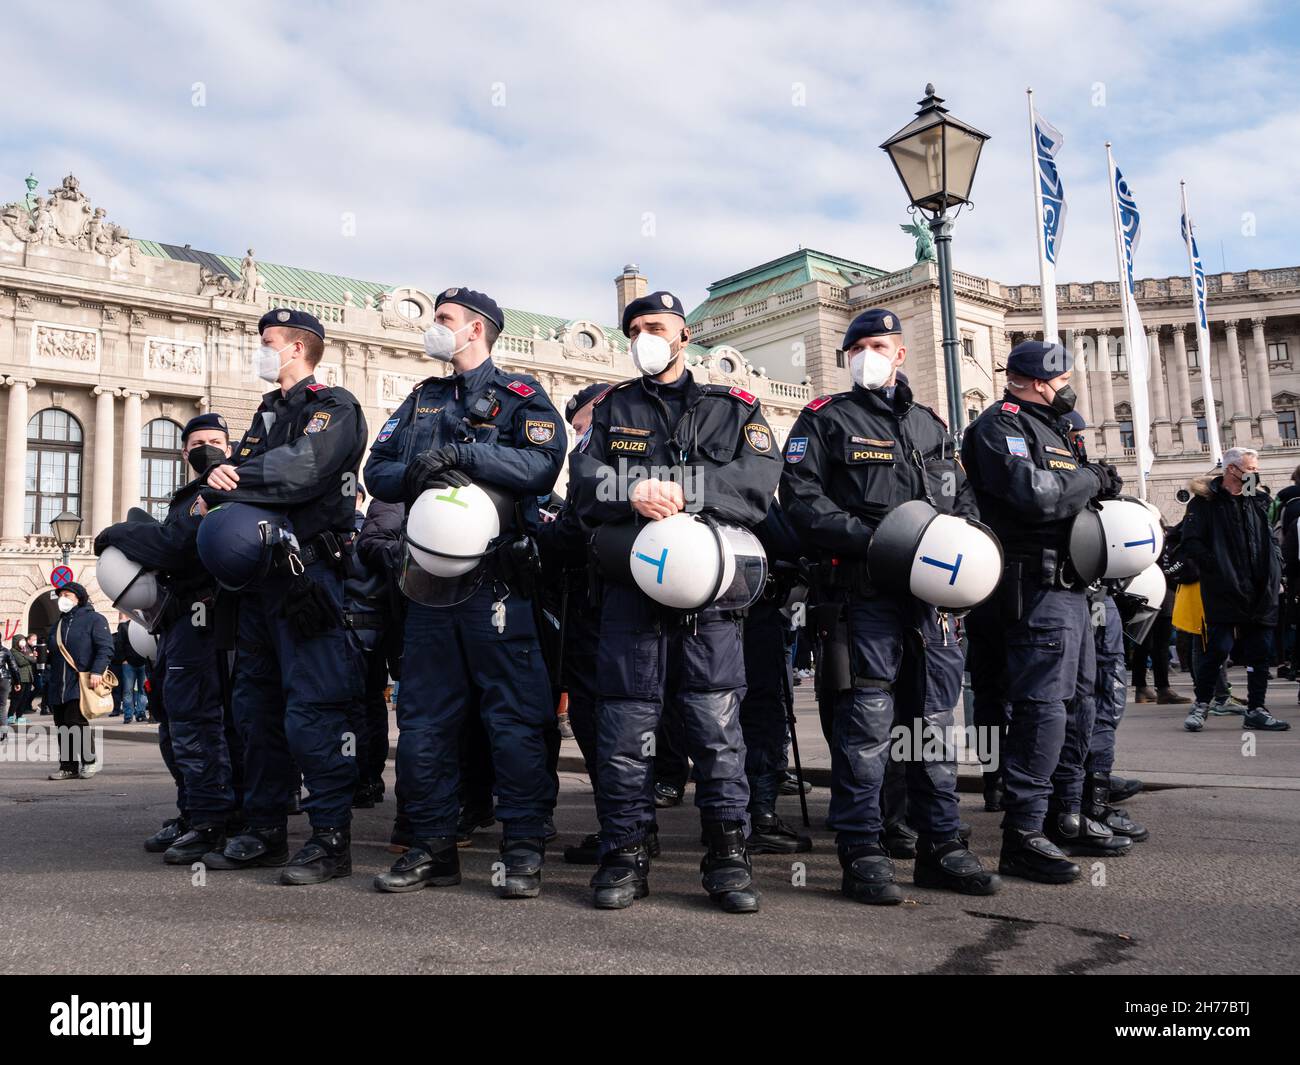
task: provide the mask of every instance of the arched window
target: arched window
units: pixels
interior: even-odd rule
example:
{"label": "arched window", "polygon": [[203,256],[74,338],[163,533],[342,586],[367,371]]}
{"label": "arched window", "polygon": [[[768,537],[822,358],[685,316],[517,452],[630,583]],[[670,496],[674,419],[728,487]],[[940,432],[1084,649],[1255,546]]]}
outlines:
{"label": "arched window", "polygon": [[159,418],[148,422],[141,431],[141,462],[140,481],[143,495],[142,506],[159,521],[166,519],[168,498],[185,480],[185,461],[180,455],[182,427],[169,419]]}
{"label": "arched window", "polygon": [[[25,482],[24,527],[26,535],[51,535],[50,521],[65,510],[81,514],[81,478],[83,447],[83,431],[75,417],[54,407],[37,412],[28,422]],[[112,491],[111,485],[104,490]]]}

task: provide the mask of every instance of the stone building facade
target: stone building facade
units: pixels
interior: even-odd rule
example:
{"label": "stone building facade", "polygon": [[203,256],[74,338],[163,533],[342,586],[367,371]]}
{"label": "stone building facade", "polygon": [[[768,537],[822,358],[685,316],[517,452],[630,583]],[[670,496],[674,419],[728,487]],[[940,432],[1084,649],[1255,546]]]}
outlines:
{"label": "stone building facade", "polygon": [[[265,388],[252,371],[259,318],[269,306],[292,306],[318,315],[327,332],[326,351],[316,377],[347,388],[360,398],[372,435],[419,381],[446,370],[424,357],[420,333],[432,322],[433,297],[415,286],[379,284],[260,262],[251,249],[242,257],[219,256],[180,246],[133,239],[96,207],[71,175],[47,196],[34,196],[36,181],[29,178],[28,198],[0,207],[0,469],[4,472],[0,513],[0,612],[6,644],[18,629],[40,629],[54,616],[48,576],[61,557],[49,520],[66,509],[82,517],[81,533],[70,552],[70,564],[98,607],[116,621],[94,578],[93,535],[140,505],[162,514],[166,497],[185,474],[178,452],[180,427],[198,411],[220,410],[237,434],[248,424]],[[536,377],[558,408],[590,381],[618,381],[634,374],[625,339],[615,327],[506,308],[506,326],[493,351],[498,365]],[[760,396],[781,439],[810,395],[808,387],[766,379],[750,371],[738,352],[692,346],[687,355],[698,378],[742,387]],[[626,300],[644,293],[649,282],[631,265],[615,279],[614,321]]]}

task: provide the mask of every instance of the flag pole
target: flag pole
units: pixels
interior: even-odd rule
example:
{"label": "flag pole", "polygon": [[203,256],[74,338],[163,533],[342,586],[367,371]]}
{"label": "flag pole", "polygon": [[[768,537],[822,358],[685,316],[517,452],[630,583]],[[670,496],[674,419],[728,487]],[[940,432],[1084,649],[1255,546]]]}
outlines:
{"label": "flag pole", "polygon": [[[1115,176],[1115,167],[1111,150],[1111,142],[1107,141],[1105,145],[1108,163],[1108,178],[1112,208],[1112,218],[1115,240],[1120,297],[1126,352],[1132,357],[1134,349],[1128,302],[1132,297],[1128,287],[1128,272],[1126,268]],[[1139,499],[1146,500],[1146,474],[1144,468],[1142,441],[1137,436],[1137,423],[1133,419],[1135,454],[1138,477]],[[1130,411],[1133,412],[1135,396],[1130,394]],[[1130,386],[1134,376],[1130,373]],[[1108,365],[1106,371],[1111,372]]]}
{"label": "flag pole", "polygon": [[1043,208],[1041,172],[1038,157],[1038,138],[1034,113],[1032,88],[1027,88],[1029,129],[1030,133],[1032,187],[1040,280],[1040,291],[1044,330],[1044,340],[1049,343],[1060,342],[1057,318],[1054,277],[1049,285],[1047,274],[1047,263]]}
{"label": "flag pole", "polygon": [[[1196,253],[1192,223],[1187,197],[1185,180],[1180,180],[1182,216],[1185,229],[1184,238],[1189,261],[1189,274],[1192,290],[1194,309],[1194,321],[1201,364],[1200,369],[1205,407],[1205,420],[1208,441],[1216,467],[1222,462],[1222,451],[1219,433],[1218,415],[1210,369],[1208,326],[1204,318],[1205,302],[1208,294],[1198,286],[1198,257]],[[1203,265],[1199,275],[1203,278]]]}

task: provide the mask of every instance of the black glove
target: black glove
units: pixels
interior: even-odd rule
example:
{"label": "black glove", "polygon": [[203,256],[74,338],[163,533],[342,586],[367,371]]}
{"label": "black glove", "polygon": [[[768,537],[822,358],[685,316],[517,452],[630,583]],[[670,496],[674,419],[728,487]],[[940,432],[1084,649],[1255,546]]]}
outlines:
{"label": "black glove", "polygon": [[1124,482],[1114,465],[1106,463],[1092,462],[1087,467],[1096,473],[1101,483],[1098,497],[1104,499],[1115,498],[1121,494]]}
{"label": "black glove", "polygon": [[462,471],[455,468],[458,462],[455,445],[448,444],[441,447],[418,454],[408,465],[403,478],[403,484],[408,500],[413,501],[424,491],[436,485],[463,487],[472,483],[470,478]]}
{"label": "black glove", "polygon": [[96,556],[100,556],[106,548],[117,545],[119,534],[123,531],[119,525],[111,525],[102,530],[95,538],[93,544],[93,551]]}
{"label": "black glove", "polygon": [[281,615],[294,626],[300,636],[308,638],[339,627],[342,623],[341,611],[324,587],[304,573],[296,576],[291,581],[280,611]]}

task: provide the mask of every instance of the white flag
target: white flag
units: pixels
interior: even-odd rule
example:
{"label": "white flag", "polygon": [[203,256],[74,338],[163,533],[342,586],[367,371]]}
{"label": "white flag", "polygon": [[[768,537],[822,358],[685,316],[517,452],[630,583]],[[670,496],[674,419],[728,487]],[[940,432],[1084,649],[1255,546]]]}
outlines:
{"label": "white flag", "polygon": [[1107,143],[1107,150],[1117,251],[1131,398],[1133,428],[1139,476],[1139,497],[1146,499],[1145,481],[1155,457],[1150,444],[1149,359],[1145,330],[1137,306],[1134,284],[1133,256],[1140,239],[1140,217],[1130,188],[1114,161]]}
{"label": "white flag", "polygon": [[1063,188],[1055,160],[1063,141],[1061,133],[1037,112],[1032,103],[1032,90],[1028,90],[1034,202],[1045,340],[1060,342],[1057,313],[1055,271],[1058,251],[1064,227],[1065,207]]}

